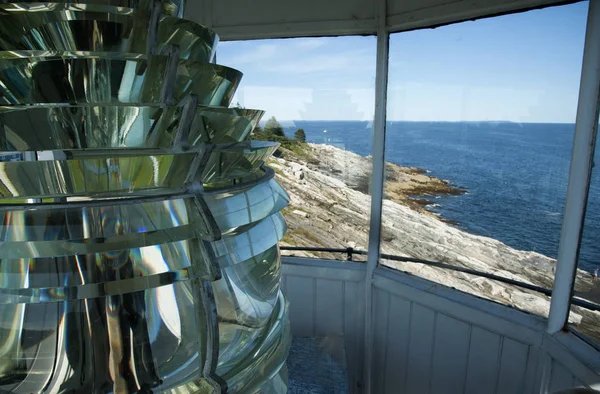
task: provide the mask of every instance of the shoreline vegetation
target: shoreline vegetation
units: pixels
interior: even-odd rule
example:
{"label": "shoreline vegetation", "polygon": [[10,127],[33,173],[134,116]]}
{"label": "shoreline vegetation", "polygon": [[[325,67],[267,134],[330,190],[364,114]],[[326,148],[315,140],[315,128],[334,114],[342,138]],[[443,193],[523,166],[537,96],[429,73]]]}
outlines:
{"label": "shoreline vegetation", "polygon": [[[369,187],[373,160],[348,151],[341,146],[306,143],[298,139],[287,138],[281,129],[281,135],[272,134],[272,129],[266,128],[254,133],[253,139],[278,141],[281,145],[276,154],[267,164],[275,170],[276,178],[290,195],[290,205],[282,211],[289,229],[280,245],[314,247],[367,249],[369,228],[370,204]],[[468,190],[429,175],[425,169],[386,163],[386,178],[382,222],[382,253],[435,261],[494,274],[552,289],[556,260],[535,252],[516,250],[497,240],[468,233],[428,209],[437,196],[449,195],[460,196]],[[539,315],[548,316],[550,299],[542,294],[484,278],[420,264],[388,261],[383,260],[382,264],[468,293]],[[573,306],[568,320],[582,333],[600,341],[600,313]],[[600,301],[600,281],[595,281],[590,273],[578,269],[575,292],[579,296],[596,302]],[[283,252],[288,255],[333,259],[346,259],[343,255],[331,253],[294,252]],[[364,261],[365,256],[355,255],[354,261]]]}
{"label": "shoreline vegetation", "polygon": [[[386,161],[385,198],[410,207],[419,212],[435,216],[444,222],[453,223],[428,210],[427,207],[436,204],[431,198],[446,195],[461,195],[467,192],[466,188],[452,185],[447,181],[429,176],[427,170],[417,167],[405,167]],[[319,153],[319,146],[334,146],[319,144],[307,144],[304,129],[298,129],[293,139],[285,136],[282,126],[272,117],[265,126],[264,130],[260,128],[254,132],[252,139],[279,142],[281,146],[276,153],[276,157],[285,157],[293,159],[297,162],[304,162],[308,165],[318,167],[323,159],[328,167],[335,167],[334,163],[330,162]],[[344,154],[351,154],[356,156],[354,161],[358,161],[361,166],[353,169],[353,173],[347,174],[350,182],[348,186],[365,194],[369,194],[370,180],[372,169],[372,161],[370,157],[363,157],[347,151],[342,147]],[[342,169],[332,168],[334,172],[343,173]]]}

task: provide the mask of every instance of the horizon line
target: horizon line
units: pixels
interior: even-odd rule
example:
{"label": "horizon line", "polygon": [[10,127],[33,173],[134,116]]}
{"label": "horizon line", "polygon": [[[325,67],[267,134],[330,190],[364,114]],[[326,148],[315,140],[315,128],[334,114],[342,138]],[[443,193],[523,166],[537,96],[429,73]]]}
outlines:
{"label": "horizon line", "polygon": [[[575,122],[537,121],[522,121],[500,120],[386,120],[386,123],[393,122],[401,122],[424,123],[430,123],[434,122],[441,123],[512,123],[521,124],[525,123],[530,124],[564,124],[573,125],[577,123]],[[274,118],[279,122],[368,122],[373,122],[373,120],[313,120],[291,119],[281,119]],[[265,122],[269,120],[263,118],[260,122]]]}

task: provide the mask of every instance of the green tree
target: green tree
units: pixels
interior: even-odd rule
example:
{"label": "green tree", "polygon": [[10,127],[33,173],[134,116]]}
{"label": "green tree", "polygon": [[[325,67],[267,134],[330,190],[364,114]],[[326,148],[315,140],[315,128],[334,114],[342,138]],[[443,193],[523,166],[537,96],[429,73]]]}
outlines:
{"label": "green tree", "polygon": [[305,132],[302,128],[298,128],[300,129],[297,129],[294,135],[294,138],[300,142],[306,142],[306,136]]}
{"label": "green tree", "polygon": [[283,128],[279,122],[278,122],[274,116],[273,115],[266,123],[264,129],[264,133],[267,134],[271,134],[277,136],[285,137],[285,134]]}

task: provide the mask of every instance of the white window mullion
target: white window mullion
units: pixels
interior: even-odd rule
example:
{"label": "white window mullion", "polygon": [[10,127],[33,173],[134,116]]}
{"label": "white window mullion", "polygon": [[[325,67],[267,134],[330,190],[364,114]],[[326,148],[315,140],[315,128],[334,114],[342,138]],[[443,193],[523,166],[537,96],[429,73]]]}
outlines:
{"label": "white window mullion", "polygon": [[371,182],[370,186],[371,194],[370,227],[369,235],[365,290],[365,327],[364,366],[363,385],[365,394],[371,393],[371,388],[374,340],[373,335],[373,273],[379,262],[381,237],[382,205],[384,192],[385,170],[385,142],[387,99],[389,44],[389,33],[386,26],[386,0],[378,0],[377,54],[376,67],[374,129],[372,154],[373,160]]}
{"label": "white window mullion", "polygon": [[580,242],[585,216],[598,124],[598,113],[600,102],[600,0],[590,0],[584,51],[575,130],[565,208],[562,227],[547,331],[552,334],[563,329],[568,319],[573,286],[577,267]]}

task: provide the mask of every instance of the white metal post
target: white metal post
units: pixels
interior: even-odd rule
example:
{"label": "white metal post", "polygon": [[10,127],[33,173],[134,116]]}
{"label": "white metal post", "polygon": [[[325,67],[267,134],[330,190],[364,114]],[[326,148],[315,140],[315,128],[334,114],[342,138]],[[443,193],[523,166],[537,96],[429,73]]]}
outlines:
{"label": "white metal post", "polygon": [[371,185],[371,199],[370,226],[365,287],[365,307],[364,366],[363,384],[365,393],[371,393],[371,389],[373,354],[373,293],[373,273],[379,261],[380,251],[382,213],[382,204],[384,191],[385,169],[385,142],[387,99],[389,36],[386,26],[386,0],[378,0],[377,54],[376,67],[375,96],[374,130],[372,155],[373,159]]}
{"label": "white metal post", "polygon": [[552,334],[562,330],[567,321],[578,259],[579,249],[589,189],[598,124],[598,113],[600,102],[600,0],[590,0],[589,7],[583,61],[575,129],[566,202],[562,227],[547,331]]}

